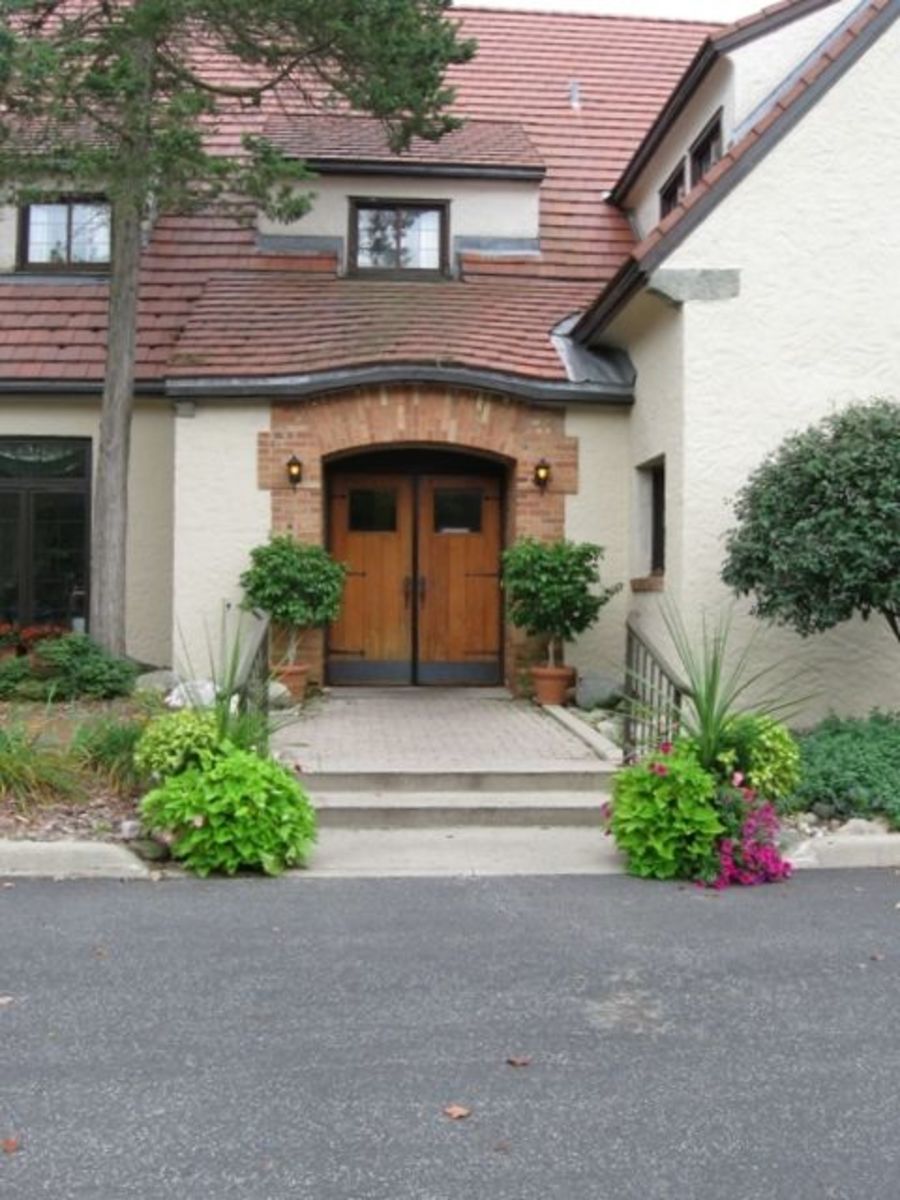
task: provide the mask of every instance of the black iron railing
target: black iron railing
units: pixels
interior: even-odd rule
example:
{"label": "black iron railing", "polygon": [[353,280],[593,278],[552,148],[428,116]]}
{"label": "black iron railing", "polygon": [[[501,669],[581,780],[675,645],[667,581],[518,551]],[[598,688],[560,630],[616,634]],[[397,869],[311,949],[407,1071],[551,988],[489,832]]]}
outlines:
{"label": "black iron railing", "polygon": [[628,621],[627,628],[626,670],[626,712],[624,744],[625,762],[636,762],[656,750],[660,744],[673,738],[679,726],[683,701],[687,689],[659,651],[633,621]]}

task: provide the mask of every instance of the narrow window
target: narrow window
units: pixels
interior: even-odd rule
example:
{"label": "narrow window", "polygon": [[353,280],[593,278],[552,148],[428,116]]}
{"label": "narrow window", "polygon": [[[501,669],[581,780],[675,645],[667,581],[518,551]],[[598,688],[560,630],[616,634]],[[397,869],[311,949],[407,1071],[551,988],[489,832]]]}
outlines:
{"label": "narrow window", "polygon": [[29,205],[22,210],[21,255],[21,267],[37,269],[78,269],[107,267],[110,261],[111,239],[111,216],[109,204],[99,200],[73,200]]}
{"label": "narrow window", "polygon": [[650,563],[652,575],[663,575],[665,571],[666,547],[666,507],[665,464],[661,461],[649,468],[651,494]]}
{"label": "narrow window", "polygon": [[356,200],[351,203],[351,269],[360,273],[382,273],[415,272],[445,273],[447,268],[447,204],[404,203]]}
{"label": "narrow window", "polygon": [[691,168],[691,187],[695,186],[722,158],[723,148],[722,115],[720,111],[706,127],[692,147],[690,152]]}
{"label": "narrow window", "polygon": [[683,199],[686,192],[686,163],[683,158],[660,192],[660,220],[664,219],[668,214],[674,210]]}
{"label": "narrow window", "polygon": [[350,532],[369,533],[395,532],[397,528],[397,493],[392,490],[362,489],[351,489],[349,495],[348,528]]}

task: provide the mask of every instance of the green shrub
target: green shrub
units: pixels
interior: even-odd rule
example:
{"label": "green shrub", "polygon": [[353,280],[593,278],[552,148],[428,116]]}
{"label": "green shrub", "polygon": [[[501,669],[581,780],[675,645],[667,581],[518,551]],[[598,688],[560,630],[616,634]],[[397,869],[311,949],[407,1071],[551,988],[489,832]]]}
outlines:
{"label": "green shrub", "polygon": [[123,793],[131,793],[140,785],[144,776],[136,764],[135,751],[146,727],[146,722],[141,720],[121,720],[111,717],[100,717],[83,723],[78,727],[72,740],[71,753],[74,760],[82,766],[99,774],[115,789]]}
{"label": "green shrub", "polygon": [[134,759],[137,770],[143,776],[166,779],[200,764],[203,754],[215,754],[222,743],[215,713],[196,710],[185,710],[156,718],[146,726],[135,748]]}
{"label": "green shrub", "polygon": [[726,726],[723,736],[724,748],[718,760],[727,781],[735,771],[744,775],[744,782],[760,795],[771,801],[781,801],[796,789],[800,776],[800,751],[797,741],[785,726],[770,716],[755,714],[743,714],[736,717]]}
{"label": "green shrub", "polygon": [[223,753],[202,752],[200,764],[167,779],[163,785],[147,795],[140,806],[148,830],[173,835],[172,854],[198,875],[205,876],[213,872],[232,874],[243,868],[260,869],[271,876],[279,874],[288,867],[303,863],[316,837],[315,811],[293,774],[278,763],[241,750],[223,747]]}
{"label": "green shrub", "polygon": [[894,828],[900,828],[900,716],[876,712],[864,719],[829,718],[800,739],[801,777],[786,806],[793,811],[811,810],[824,819],[845,819],[857,816],[885,816]]}
{"label": "green shrub", "polygon": [[68,797],[79,793],[79,780],[69,760],[62,751],[40,745],[37,737],[18,727],[0,729],[0,801],[28,805],[59,797]]}
{"label": "green shrub", "polygon": [[618,847],[626,854],[629,873],[645,878],[715,881],[719,873],[718,840],[726,830],[716,810],[717,779],[700,765],[692,747],[679,744],[669,753],[660,753],[649,760],[625,769],[616,778],[609,825]]}
{"label": "green shrub", "polygon": [[59,699],[91,698],[104,699],[130,695],[139,670],[134,663],[111,655],[84,634],[73,634],[65,637],[43,641],[35,654],[35,671],[47,676],[48,698]]}

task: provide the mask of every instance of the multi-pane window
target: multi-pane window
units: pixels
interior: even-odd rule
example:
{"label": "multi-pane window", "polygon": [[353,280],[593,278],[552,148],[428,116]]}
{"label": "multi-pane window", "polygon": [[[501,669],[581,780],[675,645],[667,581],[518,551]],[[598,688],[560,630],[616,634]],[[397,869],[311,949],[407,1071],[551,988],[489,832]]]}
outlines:
{"label": "multi-pane window", "polygon": [[660,191],[660,219],[663,219],[679,205],[686,193],[686,165],[683,159]]}
{"label": "multi-pane window", "polygon": [[721,112],[708,125],[693,146],[690,153],[691,163],[691,186],[695,186],[722,158],[723,148],[723,137]]}
{"label": "multi-pane window", "polygon": [[84,628],[87,600],[89,549],[90,442],[86,439],[28,438],[0,438],[0,622],[65,624],[76,629]]}
{"label": "multi-pane window", "polygon": [[51,268],[106,266],[110,261],[111,237],[111,216],[109,204],[96,200],[80,200],[32,204],[23,209],[22,248],[22,265],[26,267]]}
{"label": "multi-pane window", "polygon": [[351,212],[351,269],[361,272],[376,271],[386,272],[413,271],[441,272],[446,270],[446,205],[384,203],[379,201],[354,201]]}

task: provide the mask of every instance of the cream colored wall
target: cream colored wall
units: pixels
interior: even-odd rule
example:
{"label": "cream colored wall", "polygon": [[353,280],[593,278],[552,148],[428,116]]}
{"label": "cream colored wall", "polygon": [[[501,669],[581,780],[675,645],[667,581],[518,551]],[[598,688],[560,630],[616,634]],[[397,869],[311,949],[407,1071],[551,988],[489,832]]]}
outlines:
{"label": "cream colored wall", "polygon": [[[668,134],[627,198],[627,206],[639,237],[646,236],[660,221],[659,191],[669,179],[682,159],[688,156],[690,148],[719,109],[723,109],[723,127],[726,143],[734,123],[733,98],[733,68],[729,59],[722,59],[712,70]],[[689,184],[690,167],[688,162],[687,167]]]}
{"label": "cream colored wall", "polygon": [[15,269],[17,259],[18,227],[18,216],[16,207],[7,206],[0,206],[0,272],[7,272]]}
{"label": "cream colored wall", "polygon": [[[900,25],[895,24],[703,223],[665,264],[667,268],[741,268],[741,295],[715,304],[690,303],[685,306],[684,535],[689,554],[679,600],[692,618],[705,606],[722,606],[729,596],[718,580],[725,532],[732,523],[731,500],[754,466],[786,436],[850,402],[878,395],[900,399],[900,239],[895,230],[900,203]],[[830,634],[803,640],[783,630],[771,631],[748,618],[741,621],[742,633],[760,630],[759,658],[782,665],[789,674],[808,673],[795,686],[819,694],[807,710],[808,718],[828,710],[865,711],[876,704],[900,708],[900,649],[883,621],[845,623]]]}
{"label": "cream colored wall", "polygon": [[579,440],[579,493],[566,497],[565,529],[567,537],[577,541],[597,542],[605,548],[605,555],[601,568],[601,579],[606,586],[621,582],[627,586],[602,610],[597,624],[578,639],[569,650],[567,660],[577,667],[617,678],[621,677],[624,648],[624,624],[628,602],[627,580],[629,567],[629,489],[628,448],[630,415],[628,411],[602,411],[584,406],[571,406],[566,413],[566,435]]}
{"label": "cream colored wall", "polygon": [[535,182],[399,178],[361,175],[333,176],[320,176],[311,186],[315,195],[312,209],[299,221],[288,225],[275,223],[260,215],[259,230],[265,234],[339,237],[347,240],[349,224],[349,197],[401,198],[450,201],[450,236],[534,239],[539,236],[539,185]]}
{"label": "cream colored wall", "polygon": [[240,601],[239,576],[249,562],[249,550],[268,539],[271,527],[271,493],[259,490],[257,468],[257,436],[271,425],[268,403],[198,404],[193,417],[175,417],[175,475],[174,646],[178,667],[202,675],[208,672],[207,631],[216,638],[224,600]]}
{"label": "cream colored wall", "polygon": [[[134,417],[130,474],[127,594],[126,606],[127,642],[129,654],[146,663],[164,665],[171,662],[173,449],[173,417],[169,407],[160,403],[138,404]],[[0,400],[0,436],[47,436],[91,438],[96,447],[98,432],[98,407],[87,402],[50,403],[33,398],[11,399]]]}
{"label": "cream colored wall", "polygon": [[841,0],[820,11],[783,27],[766,37],[755,40],[735,51],[730,56],[734,66],[734,108],[736,124],[740,125],[754,114],[759,105],[766,101],[776,87],[827,40],[832,36],[838,25],[857,9],[865,6],[860,0]]}

